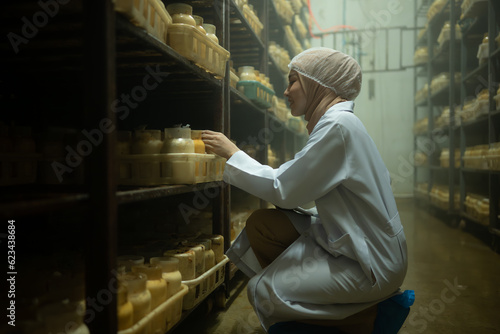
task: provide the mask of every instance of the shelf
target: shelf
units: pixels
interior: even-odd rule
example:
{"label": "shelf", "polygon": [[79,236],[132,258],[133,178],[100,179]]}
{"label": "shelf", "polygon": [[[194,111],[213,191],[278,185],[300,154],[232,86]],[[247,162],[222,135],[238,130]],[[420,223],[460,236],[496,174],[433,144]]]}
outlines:
{"label": "shelf", "polygon": [[465,212],[461,211],[460,214],[462,217],[474,223],[484,227],[488,227],[490,225],[486,225],[481,222],[475,218],[471,216]]}
{"label": "shelf", "polygon": [[428,20],[428,25],[429,27],[436,26],[440,28],[449,17],[450,5],[450,1],[448,0],[445,5],[441,10],[440,12],[435,14],[429,22]]}
{"label": "shelf", "polygon": [[445,167],[434,165],[432,165],[428,167],[431,168],[429,169],[436,171],[440,171],[445,172],[446,170],[446,172],[450,170],[450,168],[449,167]]}
{"label": "shelf", "polygon": [[[431,62],[431,66],[437,67],[446,66],[446,72],[449,72],[450,52],[450,48],[451,40],[446,40],[437,51],[437,53],[432,57]],[[455,61],[456,71],[460,71],[461,55],[457,52],[460,50],[460,46],[461,40],[457,39],[454,40],[456,53],[454,57]]]}
{"label": "shelf", "polygon": [[253,66],[257,69],[260,68],[260,61],[262,58],[262,53],[265,48],[261,38],[256,34],[243,14],[238,6],[231,0],[231,6],[230,35],[231,59],[235,65],[235,69],[240,66]]}
{"label": "shelf", "polygon": [[237,89],[233,87],[230,87],[230,92],[232,100],[233,99],[232,103],[234,104],[236,101],[249,107],[256,112],[257,112],[263,115],[266,113],[266,110],[261,108],[256,105],[247,97]]}
{"label": "shelf", "polygon": [[485,169],[481,169],[471,168],[464,167],[460,169],[463,170],[461,171],[468,173],[478,173],[487,174],[494,171]]}
{"label": "shelf", "polygon": [[488,6],[488,0],[478,0],[473,3],[473,5],[464,13],[463,14],[463,19],[470,18],[481,18],[481,17],[486,15],[487,14]]}
{"label": "shelf", "polygon": [[15,186],[2,187],[2,201],[0,204],[0,216],[6,218],[10,218],[30,215],[47,214],[66,209],[79,205],[85,205],[89,198],[89,195],[83,192],[77,192],[73,189],[65,187],[30,185],[19,185]]}
{"label": "shelf", "polygon": [[[436,93],[432,94],[430,99],[431,99],[432,104],[436,106],[448,106],[450,102],[449,99],[449,95],[450,87],[449,85],[445,87],[444,87],[436,92]],[[460,98],[459,94],[455,94],[455,101],[457,104],[460,100]]]}
{"label": "shelf", "polygon": [[500,47],[498,48],[490,54],[490,58],[496,58],[500,57]]}
{"label": "shelf", "polygon": [[199,90],[205,90],[205,86],[221,88],[222,84],[221,80],[216,78],[175,51],[174,49],[148,34],[145,30],[138,28],[127,19],[117,12],[116,17],[117,40],[116,42],[117,56],[116,60],[117,70],[117,76],[121,79],[128,77],[143,77],[147,74],[146,69],[147,65],[153,67],[156,71],[159,67],[162,78],[167,78],[177,84],[171,86],[178,91],[185,90],[188,86],[191,91],[199,86]]}
{"label": "shelf", "polygon": [[471,128],[479,125],[483,125],[488,122],[488,118],[487,115],[483,115],[478,118],[477,118],[463,122],[462,122],[461,126],[464,128]]}
{"label": "shelf", "polygon": [[476,68],[472,70],[463,78],[462,79],[462,83],[471,83],[477,84],[477,77],[484,78],[487,80],[488,74],[488,63],[483,63]]}
{"label": "shelf", "polygon": [[483,18],[477,17],[474,18],[467,18],[459,21],[462,31],[462,35],[465,39],[466,38],[472,35],[481,34],[481,40],[482,38],[482,34],[483,34],[488,31],[487,22],[488,21]]}
{"label": "shelf", "polygon": [[202,183],[191,185],[170,185],[150,187],[138,188],[119,187],[119,191],[117,191],[117,196],[118,204],[122,204],[156,199],[191,192],[202,191],[209,188],[219,188],[225,185],[223,181]]}

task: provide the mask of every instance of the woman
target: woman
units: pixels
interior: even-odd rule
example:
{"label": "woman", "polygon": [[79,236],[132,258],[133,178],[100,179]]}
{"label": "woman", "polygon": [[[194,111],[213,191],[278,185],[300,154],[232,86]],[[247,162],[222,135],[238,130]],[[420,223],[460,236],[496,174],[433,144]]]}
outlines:
{"label": "woman", "polygon": [[[207,149],[228,159],[224,174],[226,182],[276,205],[277,209],[258,210],[248,218],[246,227],[226,254],[246,274],[252,278],[248,285],[249,299],[266,331],[272,324],[293,321],[340,327],[345,325],[348,331],[359,333],[371,333],[377,303],[395,294],[399,289],[406,274],[407,262],[405,237],[390,184],[390,176],[372,140],[359,119],[353,114],[354,100],[358,95],[361,87],[361,68],[352,57],[328,48],[314,48],[305,51],[293,58],[290,64],[289,84],[284,94],[289,100],[292,116],[305,116],[309,137],[305,146],[294,158],[275,169],[260,164],[240,150],[222,134],[205,130],[203,136]],[[315,209],[303,211],[300,206],[315,201]],[[353,320],[362,327],[348,327]]]}

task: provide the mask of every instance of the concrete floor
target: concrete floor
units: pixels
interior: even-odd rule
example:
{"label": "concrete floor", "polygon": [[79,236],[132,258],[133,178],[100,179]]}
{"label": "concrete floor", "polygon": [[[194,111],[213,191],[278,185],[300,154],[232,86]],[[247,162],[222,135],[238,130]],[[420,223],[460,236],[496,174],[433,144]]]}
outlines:
{"label": "concrete floor", "polygon": [[[415,290],[416,300],[407,319],[399,333],[403,334],[424,333],[432,334],[459,333],[481,334],[486,333],[500,333],[500,255],[492,251],[487,243],[477,237],[477,233],[470,233],[470,225],[464,230],[460,228],[453,228],[410,200],[398,201],[398,205],[407,238],[409,257],[409,266],[407,276],[402,289]],[[196,310],[175,330],[174,334],[188,333],[211,334],[265,334],[246,296],[246,279],[241,273],[233,278],[230,285],[230,297],[223,311],[213,310],[209,313],[207,306],[203,305]]]}

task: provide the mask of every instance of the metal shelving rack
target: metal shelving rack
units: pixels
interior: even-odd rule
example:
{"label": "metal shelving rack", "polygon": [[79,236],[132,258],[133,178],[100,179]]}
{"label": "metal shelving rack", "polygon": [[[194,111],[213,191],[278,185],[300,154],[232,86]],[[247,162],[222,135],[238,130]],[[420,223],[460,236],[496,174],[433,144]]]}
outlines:
{"label": "metal shelving rack", "polygon": [[[440,70],[447,69],[450,79],[449,86],[433,94],[429,93],[426,101],[415,105],[415,121],[417,121],[418,107],[425,107],[429,122],[427,132],[415,137],[415,149],[419,136],[433,142],[433,134],[445,135],[446,139],[442,147],[450,150],[449,167],[443,169],[437,162],[438,155],[429,158],[429,165],[415,168],[416,176],[421,169],[429,174],[428,192],[436,181],[436,177],[446,175],[450,193],[448,210],[437,210],[448,217],[454,225],[460,220],[472,223],[477,227],[490,233],[493,248],[498,251],[499,247],[499,210],[498,206],[499,190],[499,173],[494,171],[466,168],[462,162],[459,168],[454,167],[455,149],[459,149],[463,157],[466,147],[481,144],[490,144],[500,141],[499,133],[500,117],[493,98],[498,87],[497,81],[500,71],[500,50],[494,41],[499,32],[500,8],[498,2],[489,0],[478,1],[467,13],[461,17],[457,1],[450,0],[440,13],[436,14],[428,24],[426,42],[429,49],[429,60],[423,70],[416,70],[415,75],[426,74],[429,87],[432,79]],[[489,113],[483,117],[455,124],[455,109],[464,104],[469,97],[474,97],[483,89],[488,89],[490,94]],[[465,197],[470,192],[476,192],[485,195],[490,201],[489,225],[485,226],[467,213],[464,207]],[[455,29],[450,29],[450,42],[435,55],[434,50],[434,43],[444,20],[449,20],[451,28],[460,23],[462,35],[459,43],[455,42]],[[441,105],[450,107],[450,124],[442,129],[434,126],[435,111],[433,107]],[[478,47],[482,40],[484,33],[488,33],[490,53],[487,62],[478,65],[476,56]],[[460,203],[455,203],[455,192],[460,192]],[[460,72],[460,80],[456,83],[454,73]],[[415,177],[415,187],[418,182]],[[415,8],[417,13],[422,12]],[[426,203],[430,202],[427,196]]]}
{"label": "metal shelving rack", "polygon": [[[257,106],[230,85],[229,65],[224,79],[215,78],[115,12],[111,0],[97,2],[75,1],[58,7],[59,11],[28,42],[19,44],[20,53],[13,52],[11,43],[5,39],[0,45],[1,53],[0,104],[13,112],[3,114],[0,121],[32,126],[37,135],[43,135],[47,127],[72,128],[77,133],[85,129],[96,129],[104,118],[119,129],[130,130],[141,123],[165,127],[190,120],[192,128],[210,128],[232,137],[249,137],[266,127],[284,129],[272,139],[266,132],[265,143],[283,141],[286,135],[296,143],[286,149],[297,150],[303,139],[267,111]],[[117,186],[115,176],[116,161],[114,149],[117,138],[116,131],[103,134],[102,140],[83,161],[83,178],[73,183],[73,175],[68,174],[68,184],[32,184],[1,187],[0,216],[5,219],[18,219],[19,236],[31,236],[22,242],[25,248],[19,251],[19,259],[40,253],[56,262],[57,254],[62,253],[66,265],[82,264],[85,274],[85,296],[99,296],[114,278],[113,273],[120,248],[125,217],[131,208],[159,209],[166,204],[192,200],[193,196],[208,190],[218,194],[211,200],[212,232],[224,235],[226,250],[230,243],[231,188],[221,181],[190,185],[172,185],[149,187],[133,187]],[[267,29],[258,37],[232,0],[189,0],[196,13],[214,22],[221,45],[231,52],[233,60],[241,65],[253,65],[267,73],[270,66],[267,49]],[[132,108],[126,118],[111,108],[121,97],[142,82],[149,65],[160,75],[162,83],[154,90],[148,91],[148,99]],[[25,1],[5,1],[2,5],[0,28],[5,36],[11,32],[23,35],[21,17],[30,18],[41,10],[36,3]],[[97,312],[88,324],[91,333],[117,333],[116,302],[114,298]],[[253,2],[262,15],[261,19],[267,23],[271,2],[266,0]],[[21,263],[26,274],[31,263]],[[260,160],[265,163],[267,158],[265,149]],[[76,233],[68,234],[67,228],[75,228]],[[60,243],[44,244],[55,239]],[[144,222],[136,222],[135,226],[140,227]],[[66,226],[57,232],[56,226]],[[19,282],[20,289],[26,285]]]}

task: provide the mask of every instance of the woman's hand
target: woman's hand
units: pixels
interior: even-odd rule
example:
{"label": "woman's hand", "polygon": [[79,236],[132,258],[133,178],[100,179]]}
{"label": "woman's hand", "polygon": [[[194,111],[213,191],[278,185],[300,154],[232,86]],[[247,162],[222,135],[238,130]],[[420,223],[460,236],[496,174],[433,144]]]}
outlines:
{"label": "woman's hand", "polygon": [[207,152],[214,153],[224,158],[228,159],[235,153],[240,149],[223,134],[219,132],[216,132],[208,130],[202,130],[202,139],[205,144]]}

